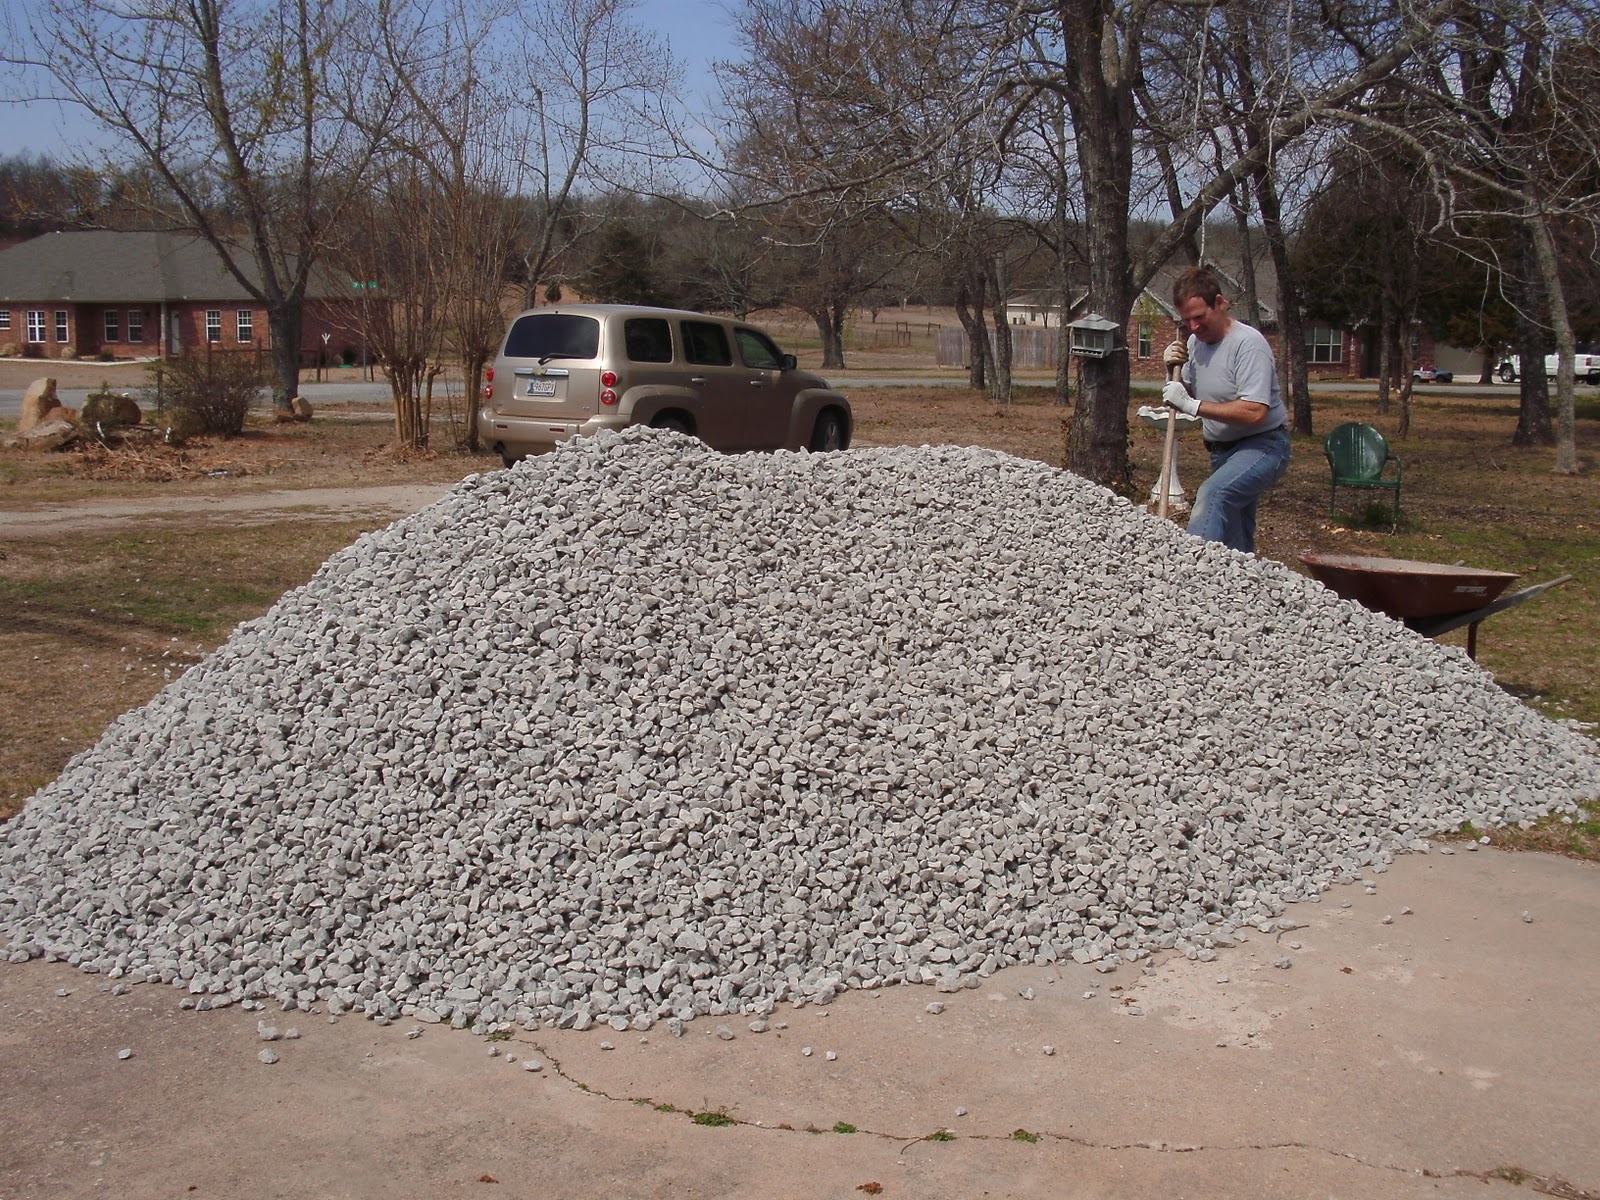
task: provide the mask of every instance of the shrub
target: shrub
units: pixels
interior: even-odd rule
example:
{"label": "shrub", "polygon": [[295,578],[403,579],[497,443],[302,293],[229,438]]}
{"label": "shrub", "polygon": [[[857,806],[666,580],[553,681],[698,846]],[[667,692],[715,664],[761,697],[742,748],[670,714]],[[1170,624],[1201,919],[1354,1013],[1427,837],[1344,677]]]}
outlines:
{"label": "shrub", "polygon": [[22,357],[32,359],[38,359],[43,357],[43,347],[37,343],[28,342],[24,344],[22,348]]}
{"label": "shrub", "polygon": [[255,354],[208,351],[152,364],[150,369],[152,381],[145,394],[146,402],[160,414],[163,423],[183,430],[185,436],[200,434],[236,435],[242,431],[249,407],[261,399],[268,383],[266,374]]}

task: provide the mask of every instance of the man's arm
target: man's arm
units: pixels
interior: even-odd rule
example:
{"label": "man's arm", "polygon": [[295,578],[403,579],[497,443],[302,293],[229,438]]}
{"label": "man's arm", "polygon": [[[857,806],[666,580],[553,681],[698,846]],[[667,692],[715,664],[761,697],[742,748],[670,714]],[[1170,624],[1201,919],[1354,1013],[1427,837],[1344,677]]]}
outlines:
{"label": "man's arm", "polygon": [[1270,404],[1244,398],[1225,401],[1203,401],[1199,403],[1197,415],[1212,420],[1234,425],[1251,426],[1264,422],[1270,411]]}

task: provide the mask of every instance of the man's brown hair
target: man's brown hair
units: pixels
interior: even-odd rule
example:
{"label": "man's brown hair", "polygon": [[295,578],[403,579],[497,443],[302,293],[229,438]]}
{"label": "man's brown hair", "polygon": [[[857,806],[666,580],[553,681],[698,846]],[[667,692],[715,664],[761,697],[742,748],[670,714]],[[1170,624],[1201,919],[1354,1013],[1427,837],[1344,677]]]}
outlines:
{"label": "man's brown hair", "polygon": [[1198,266],[1189,268],[1178,278],[1173,287],[1173,300],[1175,307],[1181,308],[1188,298],[1201,298],[1209,308],[1214,308],[1222,295],[1222,288],[1217,278],[1210,269]]}

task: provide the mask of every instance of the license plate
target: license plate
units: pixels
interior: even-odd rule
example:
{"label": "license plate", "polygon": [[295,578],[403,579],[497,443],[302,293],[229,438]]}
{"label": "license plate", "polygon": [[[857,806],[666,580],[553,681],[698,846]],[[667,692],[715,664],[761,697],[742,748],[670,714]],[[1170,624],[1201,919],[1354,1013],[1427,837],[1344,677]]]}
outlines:
{"label": "license plate", "polygon": [[545,379],[535,378],[529,380],[526,395],[530,397],[553,397],[557,395],[557,381],[553,379]]}

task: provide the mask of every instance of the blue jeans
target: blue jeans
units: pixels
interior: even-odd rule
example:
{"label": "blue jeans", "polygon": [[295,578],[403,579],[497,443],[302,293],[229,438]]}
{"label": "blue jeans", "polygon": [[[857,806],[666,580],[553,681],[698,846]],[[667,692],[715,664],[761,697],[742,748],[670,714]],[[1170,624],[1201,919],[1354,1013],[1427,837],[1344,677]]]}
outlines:
{"label": "blue jeans", "polygon": [[1257,504],[1259,495],[1284,475],[1290,459],[1291,440],[1287,428],[1283,427],[1248,436],[1210,452],[1212,473],[1198,489],[1188,525],[1188,532],[1205,540],[1219,542],[1235,550],[1254,554]]}

